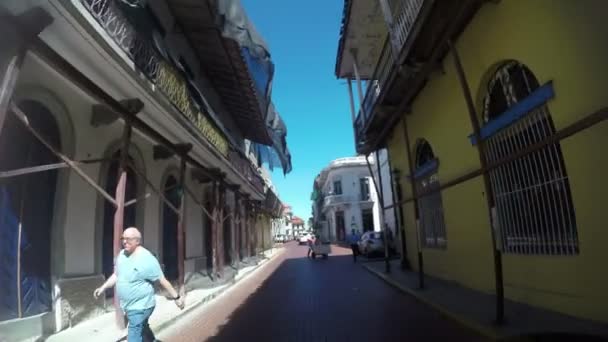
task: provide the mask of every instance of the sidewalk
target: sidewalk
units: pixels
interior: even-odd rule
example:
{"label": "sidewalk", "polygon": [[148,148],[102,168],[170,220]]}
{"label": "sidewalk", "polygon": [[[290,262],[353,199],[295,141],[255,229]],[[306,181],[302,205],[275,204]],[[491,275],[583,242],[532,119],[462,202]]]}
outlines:
{"label": "sidewalk", "polygon": [[[156,308],[150,319],[150,325],[155,334],[166,328],[188,312],[201,306],[211,301],[232,286],[253,272],[269,260],[283,253],[285,249],[282,247],[277,247],[263,252],[263,256],[254,257],[249,260],[249,265],[242,263],[242,267],[236,272],[234,277],[230,280],[212,288],[199,288],[188,291],[186,295],[186,307],[182,312],[177,308],[173,301],[167,300],[164,296],[156,295]],[[115,321],[115,312],[110,312],[95,318],[87,321],[48,337],[46,341],[52,342],[69,341],[126,341],[126,329],[117,329]]]}
{"label": "sidewalk", "polygon": [[411,271],[405,271],[400,269],[399,261],[391,261],[391,273],[386,275],[384,261],[366,263],[362,266],[391,285],[432,307],[448,318],[456,321],[491,339],[499,339],[551,333],[562,333],[608,337],[608,324],[584,320],[505,299],[505,323],[499,327],[493,322],[495,313],[495,297],[457,284],[428,276],[425,277],[425,290],[418,289],[418,273]]}

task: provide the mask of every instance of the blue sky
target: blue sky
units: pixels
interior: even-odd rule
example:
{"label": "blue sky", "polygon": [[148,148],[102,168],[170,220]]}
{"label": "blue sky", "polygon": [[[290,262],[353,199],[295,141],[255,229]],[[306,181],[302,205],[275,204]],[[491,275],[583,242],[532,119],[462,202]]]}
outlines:
{"label": "blue sky", "polygon": [[336,79],[334,71],[343,5],[343,0],[311,0],[303,1],[281,0],[241,0],[249,17],[268,43],[275,66],[272,98],[288,129],[287,141],[292,155],[293,171],[284,178],[280,169],[275,169],[272,176],[282,201],[292,206],[295,214],[306,220],[311,216],[311,207],[310,196],[314,179],[319,172],[333,159],[354,155],[354,143],[347,87],[345,81]]}

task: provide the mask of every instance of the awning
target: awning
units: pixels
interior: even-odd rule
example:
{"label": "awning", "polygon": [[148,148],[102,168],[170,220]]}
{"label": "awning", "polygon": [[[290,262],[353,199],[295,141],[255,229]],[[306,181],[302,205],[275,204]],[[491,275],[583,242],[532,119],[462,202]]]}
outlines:
{"label": "awning", "polygon": [[287,134],[287,128],[273,104],[270,104],[267,124],[272,140],[272,146],[267,146],[254,143],[254,147],[258,160],[260,164],[266,164],[271,171],[272,171],[274,167],[280,165],[285,175],[292,170],[291,155],[287,146],[286,138]]}
{"label": "awning", "polygon": [[177,22],[190,42],[211,82],[245,138],[258,143],[268,145],[272,144],[270,133],[266,126],[274,68],[266,44],[250,22],[239,0],[167,0],[168,5]]}

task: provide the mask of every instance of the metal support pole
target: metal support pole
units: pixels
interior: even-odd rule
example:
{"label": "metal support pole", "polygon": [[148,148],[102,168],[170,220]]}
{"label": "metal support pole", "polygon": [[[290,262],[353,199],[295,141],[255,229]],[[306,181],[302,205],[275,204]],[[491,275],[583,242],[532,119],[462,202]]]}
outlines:
{"label": "metal support pole", "polygon": [[495,280],[496,302],[496,324],[502,324],[504,320],[504,290],[502,264],[502,255],[497,245],[496,229],[497,229],[493,213],[495,209],[494,197],[489,174],[487,171],[487,162],[485,152],[485,142],[481,139],[479,122],[474,103],[462,64],[459,54],[452,41],[448,39],[448,44],[452,55],[469,114],[469,116],[477,142],[477,148],[481,167],[483,171],[482,175],[484,183],[485,196],[488,207],[488,215],[491,225],[490,229],[491,233],[491,245],[493,252]]}
{"label": "metal support pole", "polygon": [[385,244],[384,242],[385,248],[385,273],[390,273],[391,272],[389,256],[389,245],[388,247],[389,240],[388,238],[389,234],[388,230],[388,226],[385,219],[384,198],[381,170],[379,154],[378,150],[376,150],[376,161],[377,167],[379,188],[376,189],[379,191],[379,197],[381,216],[381,223],[383,227],[384,232]]}
{"label": "metal support pole", "polygon": [[226,193],[226,189],[223,183],[220,183],[218,214],[219,221],[218,224],[217,242],[218,248],[218,258],[219,276],[223,278],[224,277],[225,255],[225,234],[224,225],[225,223],[224,212]]}
{"label": "metal support pole", "polygon": [[365,114],[364,111],[364,105],[363,107],[364,99],[364,94],[362,88],[362,82],[358,68],[356,54],[357,56],[356,52],[351,51],[351,54],[353,58],[353,68],[354,70],[357,83],[357,87],[360,107],[359,108],[359,112]]}
{"label": "metal support pole", "polygon": [[177,231],[178,267],[178,289],[180,296],[185,295],[185,257],[186,253],[185,246],[185,224],[184,226],[186,206],[185,188],[186,160],[182,156],[180,163],[179,183],[180,199],[180,203],[177,227]]}
{"label": "metal support pole", "polygon": [[247,195],[244,195],[245,197],[243,205],[244,211],[244,215],[242,220],[244,225],[244,240],[246,257],[248,260],[251,255],[250,246],[249,221],[249,207],[250,203]]}
{"label": "metal support pole", "polygon": [[395,206],[395,202],[396,203],[401,200],[401,196],[399,174],[397,175],[393,174],[392,164],[390,158],[386,158],[388,163],[390,172],[390,178],[392,201],[392,207],[396,226],[395,230],[400,232],[400,236],[401,254],[401,269],[412,269],[408,259],[405,229],[405,224],[403,221],[403,215],[401,206]]}
{"label": "metal support pole", "polygon": [[72,170],[99,193],[107,200],[115,206],[117,205],[115,199],[102,188],[90,177],[81,169],[79,168],[77,164],[58,151],[41,136],[34,128],[30,126],[29,121],[25,113],[22,112],[20,108],[16,106],[14,102],[11,102],[11,110],[16,116],[36,138],[55,155],[65,163]]}
{"label": "metal support pole", "polygon": [[213,181],[212,186],[212,214],[211,231],[212,263],[212,276],[214,280],[217,275],[218,271],[218,267],[217,252],[218,254],[217,245],[217,227],[220,221],[221,217],[218,217],[219,193],[219,186],[217,181]]}
{"label": "metal support pole", "polygon": [[241,257],[241,253],[240,249],[241,241],[241,214],[240,197],[240,193],[237,188],[234,193],[234,215],[235,213],[233,224],[235,234],[234,235],[235,244],[234,248],[234,257],[237,273],[240,267]]}
{"label": "metal support pole", "polygon": [[407,154],[408,169],[409,173],[412,178],[410,183],[412,195],[414,199],[414,208],[416,239],[416,243],[418,264],[419,286],[420,290],[424,288],[424,265],[423,254],[421,248],[420,220],[419,205],[416,185],[413,178],[414,172],[414,162],[412,156],[412,152],[407,124],[407,118],[405,114],[403,117],[403,131]]}
{"label": "metal support pole", "polygon": [[[121,141],[120,160],[118,174],[118,182],[115,193],[116,207],[114,216],[113,239],[113,250],[114,258],[116,258],[120,252],[122,246],[121,241],[122,235],[124,228],[124,218],[125,196],[126,187],[129,150],[132,132],[132,127],[129,121],[126,121],[123,129],[123,133]],[[124,315],[120,307],[117,294],[115,294],[113,299],[116,317],[116,322],[119,328],[124,328]]]}
{"label": "metal support pole", "polygon": [[353,125],[354,125],[356,120],[357,114],[355,111],[354,97],[352,87],[352,78],[349,77],[347,80],[348,89],[349,97],[349,101],[351,113],[351,117]]}

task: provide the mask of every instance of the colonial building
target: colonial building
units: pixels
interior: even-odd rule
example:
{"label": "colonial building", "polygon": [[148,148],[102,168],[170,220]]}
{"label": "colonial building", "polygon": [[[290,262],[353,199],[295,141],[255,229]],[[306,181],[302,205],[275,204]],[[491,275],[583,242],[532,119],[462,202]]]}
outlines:
{"label": "colonial building", "polygon": [[20,340],[58,331],[113,309],[111,297],[94,302],[92,292],[112,273],[113,259],[120,248],[120,238],[124,227],[137,226],[143,231],[143,245],[157,255],[167,276],[184,292],[189,282],[204,276],[221,282],[225,266],[235,266],[270,245],[270,218],[281,215],[281,202],[264,180],[257,165],[280,163],[286,173],[291,169],[290,155],[285,143],[286,128],[271,102],[270,89],[274,68],[265,42],[255,31],[238,1],[130,0],[65,0],[35,1],[7,0],[0,3],[0,32],[3,37],[0,52],[0,228],[0,339]]}
{"label": "colonial building", "polygon": [[313,197],[321,198],[319,208],[314,213],[322,237],[330,241],[344,241],[353,228],[361,233],[368,231],[379,231],[382,227],[382,220],[377,192],[370,174],[370,168],[376,168],[376,161],[371,159],[369,165],[364,156],[340,158],[333,161],[316,177],[315,182],[316,193],[313,192]]}
{"label": "colonial building", "polygon": [[608,275],[602,271],[607,255],[603,192],[608,162],[600,151],[608,136],[607,75],[608,46],[603,43],[608,37],[605,15],[608,3],[600,0],[576,1],[560,0],[510,1],[346,0],[335,73],[339,78],[348,80],[357,151],[365,155],[387,147],[395,182],[398,211],[403,211],[401,226],[405,233],[408,255],[421,278],[429,274],[496,297],[496,311],[486,313],[501,323],[505,298],[582,319],[606,323]]}

